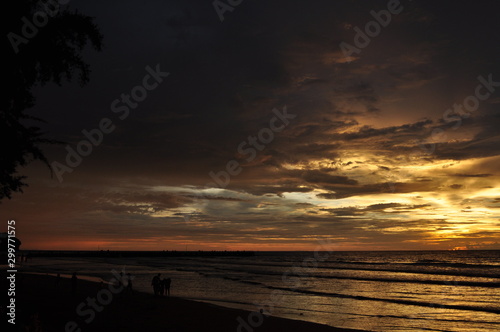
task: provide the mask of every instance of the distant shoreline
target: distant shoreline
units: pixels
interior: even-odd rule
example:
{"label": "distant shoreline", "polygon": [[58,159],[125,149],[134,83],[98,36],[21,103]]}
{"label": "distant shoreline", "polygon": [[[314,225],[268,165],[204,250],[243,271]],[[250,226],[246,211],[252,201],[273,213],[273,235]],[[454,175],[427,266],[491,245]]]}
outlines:
{"label": "distant shoreline", "polygon": [[29,257],[125,257],[123,258],[132,257],[229,257],[233,256],[238,257],[250,257],[255,255],[255,251],[110,251],[106,250],[94,251],[75,251],[53,250],[26,250],[19,253],[25,255],[29,255]]}
{"label": "distant shoreline", "polygon": [[[96,252],[114,252],[119,253],[130,252],[147,253],[166,252],[189,253],[194,253],[198,252],[207,253],[211,253],[215,252],[220,253],[295,253],[293,252],[300,253],[315,252],[315,250],[110,250],[106,249],[94,250],[76,250],[54,249],[20,249],[19,252],[28,253],[59,252],[87,252],[91,253]],[[321,252],[336,252],[357,253],[369,252],[373,253],[380,252],[457,252],[500,251],[500,249],[469,249],[465,250],[449,249],[429,249],[411,250],[407,249],[397,250],[331,250],[324,249],[326,250],[318,250]]]}
{"label": "distant shoreline", "polygon": [[[216,250],[199,250],[195,251],[161,250],[156,251],[106,250],[19,250],[18,255],[33,257],[121,257],[125,258],[132,257],[252,257],[258,255],[269,253],[306,253],[315,251],[260,251],[242,250],[238,251]],[[496,249],[482,249],[480,250],[399,250],[377,251],[330,251],[333,252],[343,252],[347,253],[360,252],[358,253],[367,252],[373,253],[382,252],[416,252],[454,252],[473,251],[477,252],[484,251],[500,251]],[[1,252],[0,256],[5,253]],[[324,252],[329,252],[325,250]]]}

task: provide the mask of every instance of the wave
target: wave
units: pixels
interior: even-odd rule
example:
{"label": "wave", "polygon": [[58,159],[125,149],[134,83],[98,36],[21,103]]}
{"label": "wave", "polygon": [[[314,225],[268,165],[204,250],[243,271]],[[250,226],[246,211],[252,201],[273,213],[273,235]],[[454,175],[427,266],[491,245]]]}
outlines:
{"label": "wave", "polygon": [[[431,318],[418,317],[417,315],[410,315],[412,316],[404,315],[378,315],[374,314],[352,313],[348,313],[348,315],[356,316],[371,317],[379,318],[384,317],[399,319],[410,319],[430,321],[436,321],[449,322],[458,323],[456,322],[470,323],[470,320],[461,319]],[[213,298],[209,298],[189,297],[188,299],[197,301],[217,303],[224,304],[224,303],[231,304],[247,305],[248,306],[255,307],[257,311],[263,307],[265,308],[266,304],[261,305],[257,303],[247,302],[234,300]],[[325,313],[330,314],[333,312],[323,310],[303,308],[297,308],[274,304],[272,308],[277,308],[295,311],[315,313]],[[496,325],[500,325],[500,322],[486,321],[474,321],[477,323],[491,324]]]}
{"label": "wave", "polygon": [[[500,270],[497,266],[498,272],[491,272],[491,275],[486,275],[484,270],[482,271],[468,271],[460,270],[456,271],[444,270],[419,270],[408,268],[397,268],[391,267],[391,264],[383,264],[389,267],[378,267],[370,268],[365,266],[361,267],[357,267],[349,266],[351,267],[335,266],[327,266],[321,265],[316,267],[319,269],[344,270],[367,271],[379,271],[401,273],[425,274],[453,276],[481,277],[486,278],[495,278],[500,279],[499,274]],[[420,263],[399,264],[405,266],[420,266],[425,265]],[[441,267],[451,267],[450,265],[449,263],[442,263]],[[455,264],[456,265],[452,267],[459,267],[459,264]]]}
{"label": "wave", "polygon": [[[453,286],[491,287],[496,288],[500,287],[500,282],[490,282],[468,281],[455,281],[427,280],[406,279],[388,278],[354,277],[356,276],[329,276],[303,273],[305,274],[301,274],[289,272],[288,276],[304,277],[326,279],[334,279],[353,280],[364,281],[387,282],[415,283],[418,284],[429,284]],[[242,270],[222,268],[214,268],[220,270],[236,272],[243,272],[260,275],[272,275],[277,276],[284,274],[281,272],[273,272],[250,270]],[[233,281],[239,281],[238,279]]]}
{"label": "wave", "polygon": [[[344,261],[332,262],[328,265],[322,264],[315,267],[319,269],[330,270],[378,271],[401,273],[424,274],[475,277],[492,278],[500,279],[500,265],[459,263],[455,263],[435,260],[420,260],[410,263],[387,263],[348,261]],[[284,263],[246,262],[234,262],[220,261],[218,262],[203,262],[209,266],[219,265],[240,266],[254,266],[286,268],[291,268],[299,265],[293,265]],[[429,267],[434,267],[437,269],[417,269],[422,266]],[[454,268],[454,270],[445,270],[441,268]]]}
{"label": "wave", "polygon": [[412,263],[397,263],[402,265],[431,266],[453,267],[462,268],[483,268],[481,269],[490,268],[500,268],[500,265],[486,264],[481,264],[461,263],[449,262],[445,261],[426,259],[422,259]]}
{"label": "wave", "polygon": [[377,301],[416,306],[449,309],[462,310],[477,311],[500,314],[500,309],[497,309],[488,307],[484,307],[461,305],[454,305],[440,304],[429,302],[409,300],[399,299],[392,299],[352,295],[336,293],[332,293],[317,291],[274,286],[268,285],[258,282],[242,280],[238,278],[227,278],[239,282],[255,285],[259,285],[267,289],[287,291],[311,295],[333,297],[361,300]]}
{"label": "wave", "polygon": [[465,310],[472,311],[476,311],[500,314],[500,309],[491,308],[487,307],[482,307],[462,305],[454,305],[440,304],[428,302],[397,299],[390,299],[352,295],[343,294],[335,293],[331,293],[316,291],[300,289],[281,287],[266,285],[265,287],[269,289],[287,291],[304,294],[311,295],[331,297],[344,298],[368,301],[376,301],[400,304],[417,306],[424,307],[429,307],[443,309]]}
{"label": "wave", "polygon": [[[325,269],[340,270],[372,271],[379,271],[401,273],[426,274],[438,275],[455,276],[477,277],[488,278],[495,278],[500,279],[499,276],[500,269],[496,267],[498,271],[486,273],[488,271],[473,271],[471,270],[467,271],[461,270],[455,271],[451,270],[418,270],[405,268],[401,269],[402,268],[383,267],[379,268],[359,267],[345,267],[323,266],[318,266],[317,268]],[[403,265],[410,266],[421,266],[424,264],[418,264],[412,263],[406,264]],[[443,265],[440,267],[451,267]],[[454,266],[452,267],[458,268],[458,266]]]}

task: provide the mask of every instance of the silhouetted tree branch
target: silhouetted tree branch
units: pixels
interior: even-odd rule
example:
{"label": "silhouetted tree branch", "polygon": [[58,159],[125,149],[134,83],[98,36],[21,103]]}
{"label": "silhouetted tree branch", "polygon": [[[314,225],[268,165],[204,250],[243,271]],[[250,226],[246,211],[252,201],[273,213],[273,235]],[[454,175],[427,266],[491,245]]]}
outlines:
{"label": "silhouetted tree branch", "polygon": [[71,81],[76,75],[78,81],[82,86],[88,82],[90,73],[89,65],[84,62],[81,53],[88,43],[97,51],[101,51],[103,37],[92,18],[71,10],[56,7],[52,10],[53,16],[48,15],[47,25],[36,28],[37,32],[31,39],[23,35],[23,17],[31,21],[36,12],[46,10],[39,0],[18,0],[10,2],[9,10],[3,11],[4,21],[3,30],[4,40],[3,85],[6,91],[1,101],[0,118],[1,147],[0,160],[0,200],[6,197],[10,199],[13,192],[21,192],[26,183],[26,176],[18,174],[19,168],[27,165],[34,160],[40,160],[50,168],[49,163],[40,147],[41,144],[57,142],[45,138],[39,127],[23,124],[28,120],[42,120],[28,115],[26,111],[35,105],[35,98],[31,91],[36,85],[51,82],[61,85],[64,80]]}

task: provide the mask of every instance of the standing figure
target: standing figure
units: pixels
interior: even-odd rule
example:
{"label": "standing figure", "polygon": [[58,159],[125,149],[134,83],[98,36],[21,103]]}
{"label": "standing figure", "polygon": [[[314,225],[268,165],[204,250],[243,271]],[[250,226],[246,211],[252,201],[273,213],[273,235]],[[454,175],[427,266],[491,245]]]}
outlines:
{"label": "standing figure", "polygon": [[159,295],[162,296],[164,295],[164,291],[165,289],[164,284],[164,280],[161,280],[160,278],[159,285]]}
{"label": "standing figure", "polygon": [[154,276],[151,283],[152,287],[153,287],[154,295],[157,296],[159,295],[160,285],[161,281],[160,279],[161,273],[158,273],[158,275]]}
{"label": "standing figure", "polygon": [[123,278],[124,278],[123,276],[123,272],[120,272],[119,275],[120,277],[118,279],[118,288],[121,289],[124,287]]}
{"label": "standing figure", "polygon": [[167,278],[163,280],[164,290],[164,292],[166,296],[170,296],[170,290],[171,282],[171,278]]}
{"label": "standing figure", "polygon": [[131,293],[133,289],[132,281],[132,277],[130,273],[127,273],[127,282],[128,280],[127,287],[127,291]]}
{"label": "standing figure", "polygon": [[122,299],[123,297],[124,291],[125,289],[124,276],[123,272],[121,272],[119,273],[118,284],[119,294],[119,298]]}

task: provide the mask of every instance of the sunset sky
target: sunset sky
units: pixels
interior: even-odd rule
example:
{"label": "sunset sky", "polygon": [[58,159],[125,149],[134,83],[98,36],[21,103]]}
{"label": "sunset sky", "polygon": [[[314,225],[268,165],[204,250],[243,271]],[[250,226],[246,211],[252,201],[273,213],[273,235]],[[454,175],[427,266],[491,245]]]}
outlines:
{"label": "sunset sky", "polygon": [[[500,82],[500,71],[500,40],[497,2],[416,1],[401,0],[401,11],[359,51],[346,59],[339,45],[343,42],[355,46],[356,26],[364,31],[366,23],[375,20],[370,11],[387,10],[387,1],[245,1],[225,13],[222,23],[211,1],[123,1],[116,3],[72,0],[68,6],[94,18],[104,37],[104,51],[87,50],[84,55],[92,70],[89,84],[81,88],[77,83],[51,84],[36,89],[37,104],[29,113],[48,121],[42,126],[48,137],[66,142],[73,150],[84,137],[82,130],[97,129],[102,118],[109,118],[115,127],[71,173],[63,173],[61,183],[41,161],[24,168],[29,188],[0,203],[2,219],[15,219],[22,249],[203,250],[314,250],[322,240],[331,243],[323,249],[359,250],[500,249]],[[112,108],[113,102],[142,83],[148,67],[170,73],[122,119]],[[241,167],[241,173],[231,176],[228,186],[212,185],[211,173],[223,172],[231,159]],[[270,142],[254,155],[241,153],[240,144],[250,148],[249,138],[259,134]],[[50,162],[66,163],[66,144],[44,147]],[[285,109],[291,118],[269,139],[270,121]],[[272,123],[281,127],[282,119]]]}

